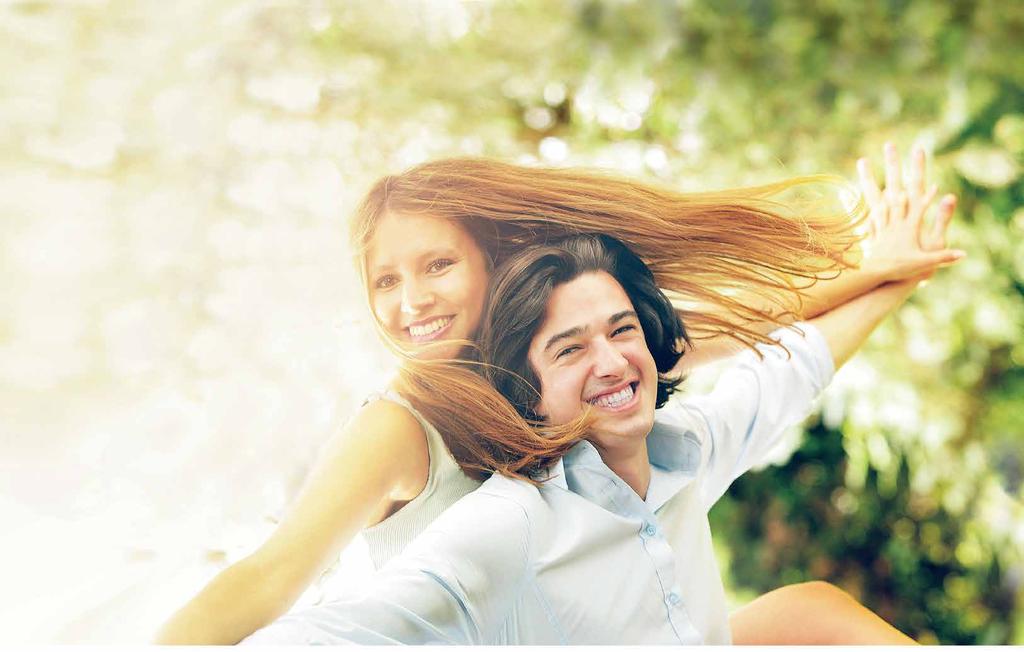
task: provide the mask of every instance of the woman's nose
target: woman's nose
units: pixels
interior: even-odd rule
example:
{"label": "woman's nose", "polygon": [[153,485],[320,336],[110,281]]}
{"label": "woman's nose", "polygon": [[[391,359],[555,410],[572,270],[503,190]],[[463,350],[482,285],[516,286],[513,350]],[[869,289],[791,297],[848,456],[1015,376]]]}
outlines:
{"label": "woman's nose", "polygon": [[402,286],[401,312],[405,314],[414,315],[421,313],[424,309],[430,306],[434,302],[433,294],[421,284],[413,282],[405,282]]}

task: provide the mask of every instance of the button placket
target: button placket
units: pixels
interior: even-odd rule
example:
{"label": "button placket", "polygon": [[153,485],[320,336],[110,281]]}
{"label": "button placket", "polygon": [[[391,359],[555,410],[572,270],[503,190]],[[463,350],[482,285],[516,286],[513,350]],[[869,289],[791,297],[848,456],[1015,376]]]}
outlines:
{"label": "button placket", "polygon": [[668,620],[676,631],[680,641],[698,643],[703,639],[690,620],[688,611],[684,601],[682,592],[677,584],[671,583],[671,588],[665,596],[664,602],[666,606]]}
{"label": "button placket", "polygon": [[695,644],[700,642],[700,636],[689,622],[685,609],[681,609],[682,595],[676,585],[675,560],[671,546],[663,537],[657,536],[662,532],[653,517],[648,514],[640,523],[638,533],[644,547],[653,562],[662,591],[669,591],[662,594],[662,601],[666,610],[666,619],[675,633],[680,643]]}

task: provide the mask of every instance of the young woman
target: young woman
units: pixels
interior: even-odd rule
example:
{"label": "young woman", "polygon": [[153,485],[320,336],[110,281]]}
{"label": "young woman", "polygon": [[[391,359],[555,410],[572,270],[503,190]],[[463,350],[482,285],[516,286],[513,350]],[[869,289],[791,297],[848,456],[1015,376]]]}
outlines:
{"label": "young woman", "polygon": [[[363,530],[375,565],[381,565],[489,472],[516,473],[501,453],[508,446],[535,451],[534,461],[552,453],[551,440],[542,440],[470,367],[439,369],[430,360],[458,359],[475,334],[492,266],[521,246],[570,233],[613,233],[648,262],[659,283],[691,308],[682,311],[698,355],[706,359],[740,345],[763,341],[771,325],[814,315],[885,282],[917,276],[957,258],[940,243],[954,205],[946,200],[926,238],[917,238],[935,189],[923,189],[923,153],[917,152],[906,191],[902,190],[897,152],[889,146],[886,153],[886,194],[880,194],[864,164],[860,170],[874,249],[859,268],[811,285],[816,279],[836,273],[854,262],[851,215],[834,205],[779,201],[779,195],[834,181],[825,177],[806,178],[750,189],[685,195],[621,179],[567,170],[532,169],[480,160],[450,160],[428,163],[376,183],[356,215],[352,240],[373,314],[383,334],[405,362],[385,400],[370,400],[327,447],[292,509],[269,540],[249,556],[225,569],[161,629],[159,643],[234,643],[284,613],[359,530]],[[753,638],[734,632],[737,641]],[[446,423],[441,433],[431,423]]]}

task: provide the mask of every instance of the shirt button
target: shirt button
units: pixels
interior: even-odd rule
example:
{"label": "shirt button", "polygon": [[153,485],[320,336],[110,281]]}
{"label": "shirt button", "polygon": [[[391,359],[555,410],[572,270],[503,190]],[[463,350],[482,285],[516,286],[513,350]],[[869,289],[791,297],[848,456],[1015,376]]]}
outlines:
{"label": "shirt button", "polygon": [[674,591],[668,595],[668,602],[672,605],[678,605],[681,600],[680,596]]}
{"label": "shirt button", "polygon": [[653,537],[657,533],[657,529],[652,523],[647,523],[644,528],[643,532],[646,536]]}

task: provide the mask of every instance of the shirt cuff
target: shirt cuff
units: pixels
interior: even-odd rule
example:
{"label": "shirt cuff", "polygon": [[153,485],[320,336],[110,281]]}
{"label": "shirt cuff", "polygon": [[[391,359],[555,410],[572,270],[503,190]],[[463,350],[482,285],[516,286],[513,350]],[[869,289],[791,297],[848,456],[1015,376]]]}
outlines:
{"label": "shirt cuff", "polygon": [[777,329],[771,333],[769,337],[786,347],[794,355],[798,355],[801,351],[806,351],[814,362],[815,368],[822,388],[830,383],[835,373],[835,368],[831,350],[826,339],[819,329],[810,322],[803,321],[794,323],[790,326]]}

